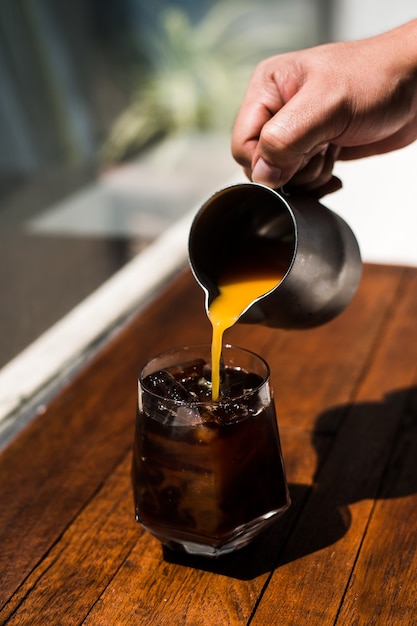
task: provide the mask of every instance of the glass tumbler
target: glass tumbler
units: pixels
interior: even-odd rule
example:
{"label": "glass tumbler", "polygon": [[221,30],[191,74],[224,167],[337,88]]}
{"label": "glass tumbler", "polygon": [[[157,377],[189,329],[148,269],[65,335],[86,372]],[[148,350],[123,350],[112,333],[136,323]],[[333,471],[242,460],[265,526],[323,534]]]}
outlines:
{"label": "glass tumbler", "polygon": [[223,346],[220,397],[216,403],[211,400],[210,345],[176,349],[153,358],[142,369],[138,383],[138,401],[132,472],[136,520],[166,546],[193,554],[216,557],[247,545],[289,507],[290,502],[280,445],[275,410],[269,380],[269,367],[263,359],[252,352],[228,345]]}

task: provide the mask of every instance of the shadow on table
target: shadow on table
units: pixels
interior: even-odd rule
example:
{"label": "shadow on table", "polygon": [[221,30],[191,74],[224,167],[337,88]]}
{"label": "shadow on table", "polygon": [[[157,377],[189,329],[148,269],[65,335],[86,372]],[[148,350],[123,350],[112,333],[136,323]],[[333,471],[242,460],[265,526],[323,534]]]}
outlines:
{"label": "shadow on table", "polygon": [[[292,503],[291,509],[275,522],[262,537],[249,546],[234,553],[213,560],[164,549],[164,557],[166,561],[200,569],[243,580],[248,580],[271,571],[278,566],[300,558],[331,545],[341,539],[349,529],[351,521],[349,505],[364,499],[386,499],[403,497],[417,492],[417,388],[413,387],[387,394],[381,403],[361,403],[334,408],[319,415],[312,436],[317,453],[317,469],[313,488],[308,485],[290,484]],[[326,447],[326,453],[321,456],[322,442],[325,437],[335,438],[334,443]]]}

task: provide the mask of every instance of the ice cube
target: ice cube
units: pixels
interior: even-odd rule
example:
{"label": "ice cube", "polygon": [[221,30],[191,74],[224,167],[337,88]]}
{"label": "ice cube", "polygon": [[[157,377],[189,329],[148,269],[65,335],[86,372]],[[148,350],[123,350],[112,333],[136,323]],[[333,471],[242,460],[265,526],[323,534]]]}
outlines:
{"label": "ice cube", "polygon": [[171,366],[166,370],[174,376],[176,380],[184,383],[198,380],[201,377],[203,369],[205,363],[204,359],[199,358],[188,361],[182,363],[177,365]]}
{"label": "ice cube", "polygon": [[183,405],[178,408],[171,424],[173,426],[182,426],[193,427],[201,424],[202,420],[199,412],[196,407],[191,407]]}
{"label": "ice cube", "polygon": [[222,387],[222,394],[225,399],[236,399],[244,396],[253,395],[255,389],[257,389],[262,383],[262,378],[256,374],[241,370],[235,369],[233,370],[229,370],[226,378],[225,379],[225,383]]}
{"label": "ice cube", "polygon": [[166,370],[159,370],[147,376],[143,382],[145,387],[150,391],[166,399],[173,400],[177,402],[191,402],[196,401],[194,397],[171,373]]}
{"label": "ice cube", "polygon": [[250,414],[247,406],[245,402],[241,402],[238,400],[231,400],[229,401],[225,401],[222,407],[223,409],[222,420],[223,424],[229,424],[238,422],[246,418]]}

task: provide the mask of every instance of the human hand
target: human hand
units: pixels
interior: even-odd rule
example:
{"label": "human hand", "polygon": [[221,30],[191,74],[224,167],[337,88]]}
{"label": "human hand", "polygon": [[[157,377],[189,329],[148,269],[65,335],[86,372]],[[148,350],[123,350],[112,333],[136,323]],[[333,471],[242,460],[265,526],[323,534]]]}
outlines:
{"label": "human hand", "polygon": [[318,196],[335,190],[342,185],[332,174],[335,161],[354,159],[395,150],[409,144],[417,138],[417,19],[386,33],[359,41],[334,43],[271,57],[261,62],[255,70],[237,116],[232,135],[232,153],[251,180],[275,188],[288,184],[306,189]]}

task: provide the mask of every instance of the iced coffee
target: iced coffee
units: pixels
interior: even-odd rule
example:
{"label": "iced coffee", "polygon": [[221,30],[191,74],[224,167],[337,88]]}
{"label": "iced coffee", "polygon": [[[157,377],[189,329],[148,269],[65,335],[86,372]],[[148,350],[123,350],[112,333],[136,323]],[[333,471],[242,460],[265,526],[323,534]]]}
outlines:
{"label": "iced coffee", "polygon": [[132,476],[137,521],[166,545],[196,554],[218,556],[246,545],[290,505],[280,446],[274,405],[270,390],[268,365],[259,357],[248,351],[223,345],[219,397],[215,403],[212,398],[210,345],[172,351],[152,359],[144,368],[140,377]]}

